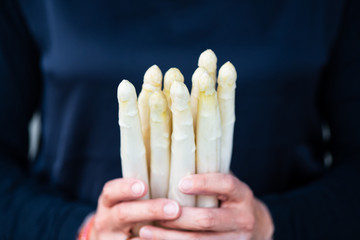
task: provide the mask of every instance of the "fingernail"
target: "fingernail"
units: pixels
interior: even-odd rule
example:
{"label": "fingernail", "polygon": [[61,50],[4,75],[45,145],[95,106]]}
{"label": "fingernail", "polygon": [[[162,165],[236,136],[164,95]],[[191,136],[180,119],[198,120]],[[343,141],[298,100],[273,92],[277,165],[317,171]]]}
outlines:
{"label": "fingernail", "polygon": [[153,232],[148,229],[143,227],[142,229],[141,227],[140,233],[140,237],[142,238],[151,239],[153,234],[151,233]]}
{"label": "fingernail", "polygon": [[192,180],[187,178],[186,178],[182,180],[181,181],[179,185],[179,187],[182,191],[186,192],[190,191],[193,185]]}
{"label": "fingernail", "polygon": [[145,188],[143,184],[139,182],[137,182],[133,184],[131,188],[131,189],[133,193],[133,194],[137,196],[142,194],[144,192]]}
{"label": "fingernail", "polygon": [[175,202],[171,202],[167,204],[166,204],[163,209],[164,212],[167,216],[172,217],[176,216],[179,210],[179,206]]}

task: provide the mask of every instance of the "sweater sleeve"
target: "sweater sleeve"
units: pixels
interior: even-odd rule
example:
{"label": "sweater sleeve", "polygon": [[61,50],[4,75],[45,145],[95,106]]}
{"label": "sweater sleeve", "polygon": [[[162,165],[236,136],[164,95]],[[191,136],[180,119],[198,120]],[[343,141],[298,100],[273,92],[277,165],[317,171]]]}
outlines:
{"label": "sweater sleeve", "polygon": [[41,76],[39,68],[39,59],[35,45],[27,29],[16,2],[11,0],[0,0],[0,129],[0,239],[27,239],[31,240],[48,239],[75,239],[79,227],[88,213],[93,211],[93,207],[83,203],[76,202],[52,187],[47,183],[41,183],[31,174],[28,156],[28,124],[31,117],[38,106],[41,96]]}
{"label": "sweater sleeve", "polygon": [[349,0],[343,20],[343,25],[336,43],[331,53],[329,62],[326,67],[323,81],[319,87],[319,110],[330,127],[331,135],[329,149],[333,158],[333,163],[326,173],[317,181],[305,187],[282,194],[263,197],[263,200],[269,208],[275,224],[275,240],[290,239],[354,239],[360,235],[360,228],[358,227],[360,211],[360,190],[359,186],[360,180],[360,14],[360,2],[356,0]]}

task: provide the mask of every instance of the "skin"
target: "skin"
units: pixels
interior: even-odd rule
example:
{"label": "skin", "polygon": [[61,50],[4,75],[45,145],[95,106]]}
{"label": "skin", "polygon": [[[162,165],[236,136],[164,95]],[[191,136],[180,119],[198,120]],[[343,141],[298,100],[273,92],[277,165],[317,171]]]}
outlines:
{"label": "skin", "polygon": [[220,208],[200,208],[186,207],[178,208],[169,215],[165,213],[164,208],[168,202],[177,206],[176,202],[167,199],[139,200],[147,191],[147,185],[141,194],[135,194],[130,190],[133,183],[141,181],[133,179],[119,179],[111,181],[105,185],[103,192],[100,197],[92,234],[92,240],[105,240],[109,239],[124,240],[131,235],[131,228],[136,222],[140,222],[157,220],[157,224],[163,227],[158,227],[147,225],[140,228],[140,238],[130,238],[134,239],[164,239],[189,240],[193,239],[200,240],[264,240],[271,239],[274,231],[274,226],[268,209],[262,202],[255,198],[250,188],[231,174],[213,173],[209,174],[199,174],[188,176],[182,179],[179,185],[180,190],[185,194],[198,195],[214,195],[220,200]]}
{"label": "skin", "polygon": [[[95,215],[94,223],[90,238],[92,240],[123,240],[128,239],[131,235],[131,230],[135,223],[144,222],[150,222],[156,220],[173,220],[179,217],[181,213],[181,209],[176,201],[165,199],[139,200],[148,192],[148,186],[140,180],[128,178],[122,178],[110,181],[106,183],[98,200],[98,206]],[[138,240],[141,238],[129,238],[133,240]]]}
{"label": "skin", "polygon": [[[140,234],[141,239],[166,239],[187,240],[191,239],[202,240],[216,240],[220,239],[225,240],[260,240],[271,239],[274,231],[273,223],[269,212],[264,204],[255,198],[250,188],[246,184],[229,174],[212,173],[214,174],[199,174],[190,176],[185,178],[180,182],[179,187],[181,191],[187,194],[213,195],[217,197],[221,202],[220,208],[192,208],[186,207],[182,208],[182,214],[178,219],[170,221],[161,221],[160,224],[168,229],[151,226],[146,226],[141,229]],[[184,230],[192,230],[190,232]]]}

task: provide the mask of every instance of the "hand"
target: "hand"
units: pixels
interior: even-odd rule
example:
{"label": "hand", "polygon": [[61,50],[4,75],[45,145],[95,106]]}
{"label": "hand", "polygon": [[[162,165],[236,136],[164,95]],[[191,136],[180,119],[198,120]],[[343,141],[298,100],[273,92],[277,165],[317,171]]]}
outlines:
{"label": "hand", "polygon": [[[149,222],[155,220],[173,220],[179,217],[180,213],[180,208],[177,202],[167,199],[139,200],[142,197],[148,192],[148,186],[143,182],[136,179],[125,179],[121,178],[106,183],[98,200],[98,206],[94,217],[95,217],[90,239],[93,240],[124,240],[131,237],[131,229],[136,223]],[[140,238],[132,238],[136,240]]]}
{"label": "hand", "polygon": [[170,221],[161,221],[160,224],[170,229],[166,229],[150,226],[141,227],[140,236],[143,239],[165,239],[188,240],[193,239],[220,240],[263,240],[271,239],[274,229],[271,217],[269,212],[264,204],[255,198],[250,188],[245,184],[230,174],[212,173],[214,174],[201,174],[185,177],[180,183],[179,187],[182,192],[187,194],[204,195],[216,195],[221,202],[220,208],[194,208],[186,207],[182,208],[182,214],[178,219]]}

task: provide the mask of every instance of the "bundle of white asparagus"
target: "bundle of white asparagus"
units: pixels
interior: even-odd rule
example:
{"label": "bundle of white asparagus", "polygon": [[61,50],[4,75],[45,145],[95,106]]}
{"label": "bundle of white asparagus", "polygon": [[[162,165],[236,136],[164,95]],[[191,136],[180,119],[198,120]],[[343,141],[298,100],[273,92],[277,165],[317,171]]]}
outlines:
{"label": "bundle of white asparagus", "polygon": [[183,206],[218,207],[218,199],[213,196],[195,196],[183,194],[178,188],[179,182],[185,176],[197,173],[211,173],[216,172],[229,173],[231,160],[235,119],[235,91],[237,74],[235,68],[230,62],[226,62],[219,70],[218,76],[216,76],[217,58],[212,50],[206,50],[199,57],[198,66],[192,77],[191,95],[184,83],[184,78],[179,69],[173,67],[167,71],[164,77],[164,87],[161,91],[162,81],[162,73],[158,66],[154,65],[145,72],[142,89],[137,100],[134,86],[128,80],[123,80],[118,86],[119,121],[121,136],[121,156],[123,177],[139,178],[150,185],[150,192],[143,198],[168,198],[176,200]]}

